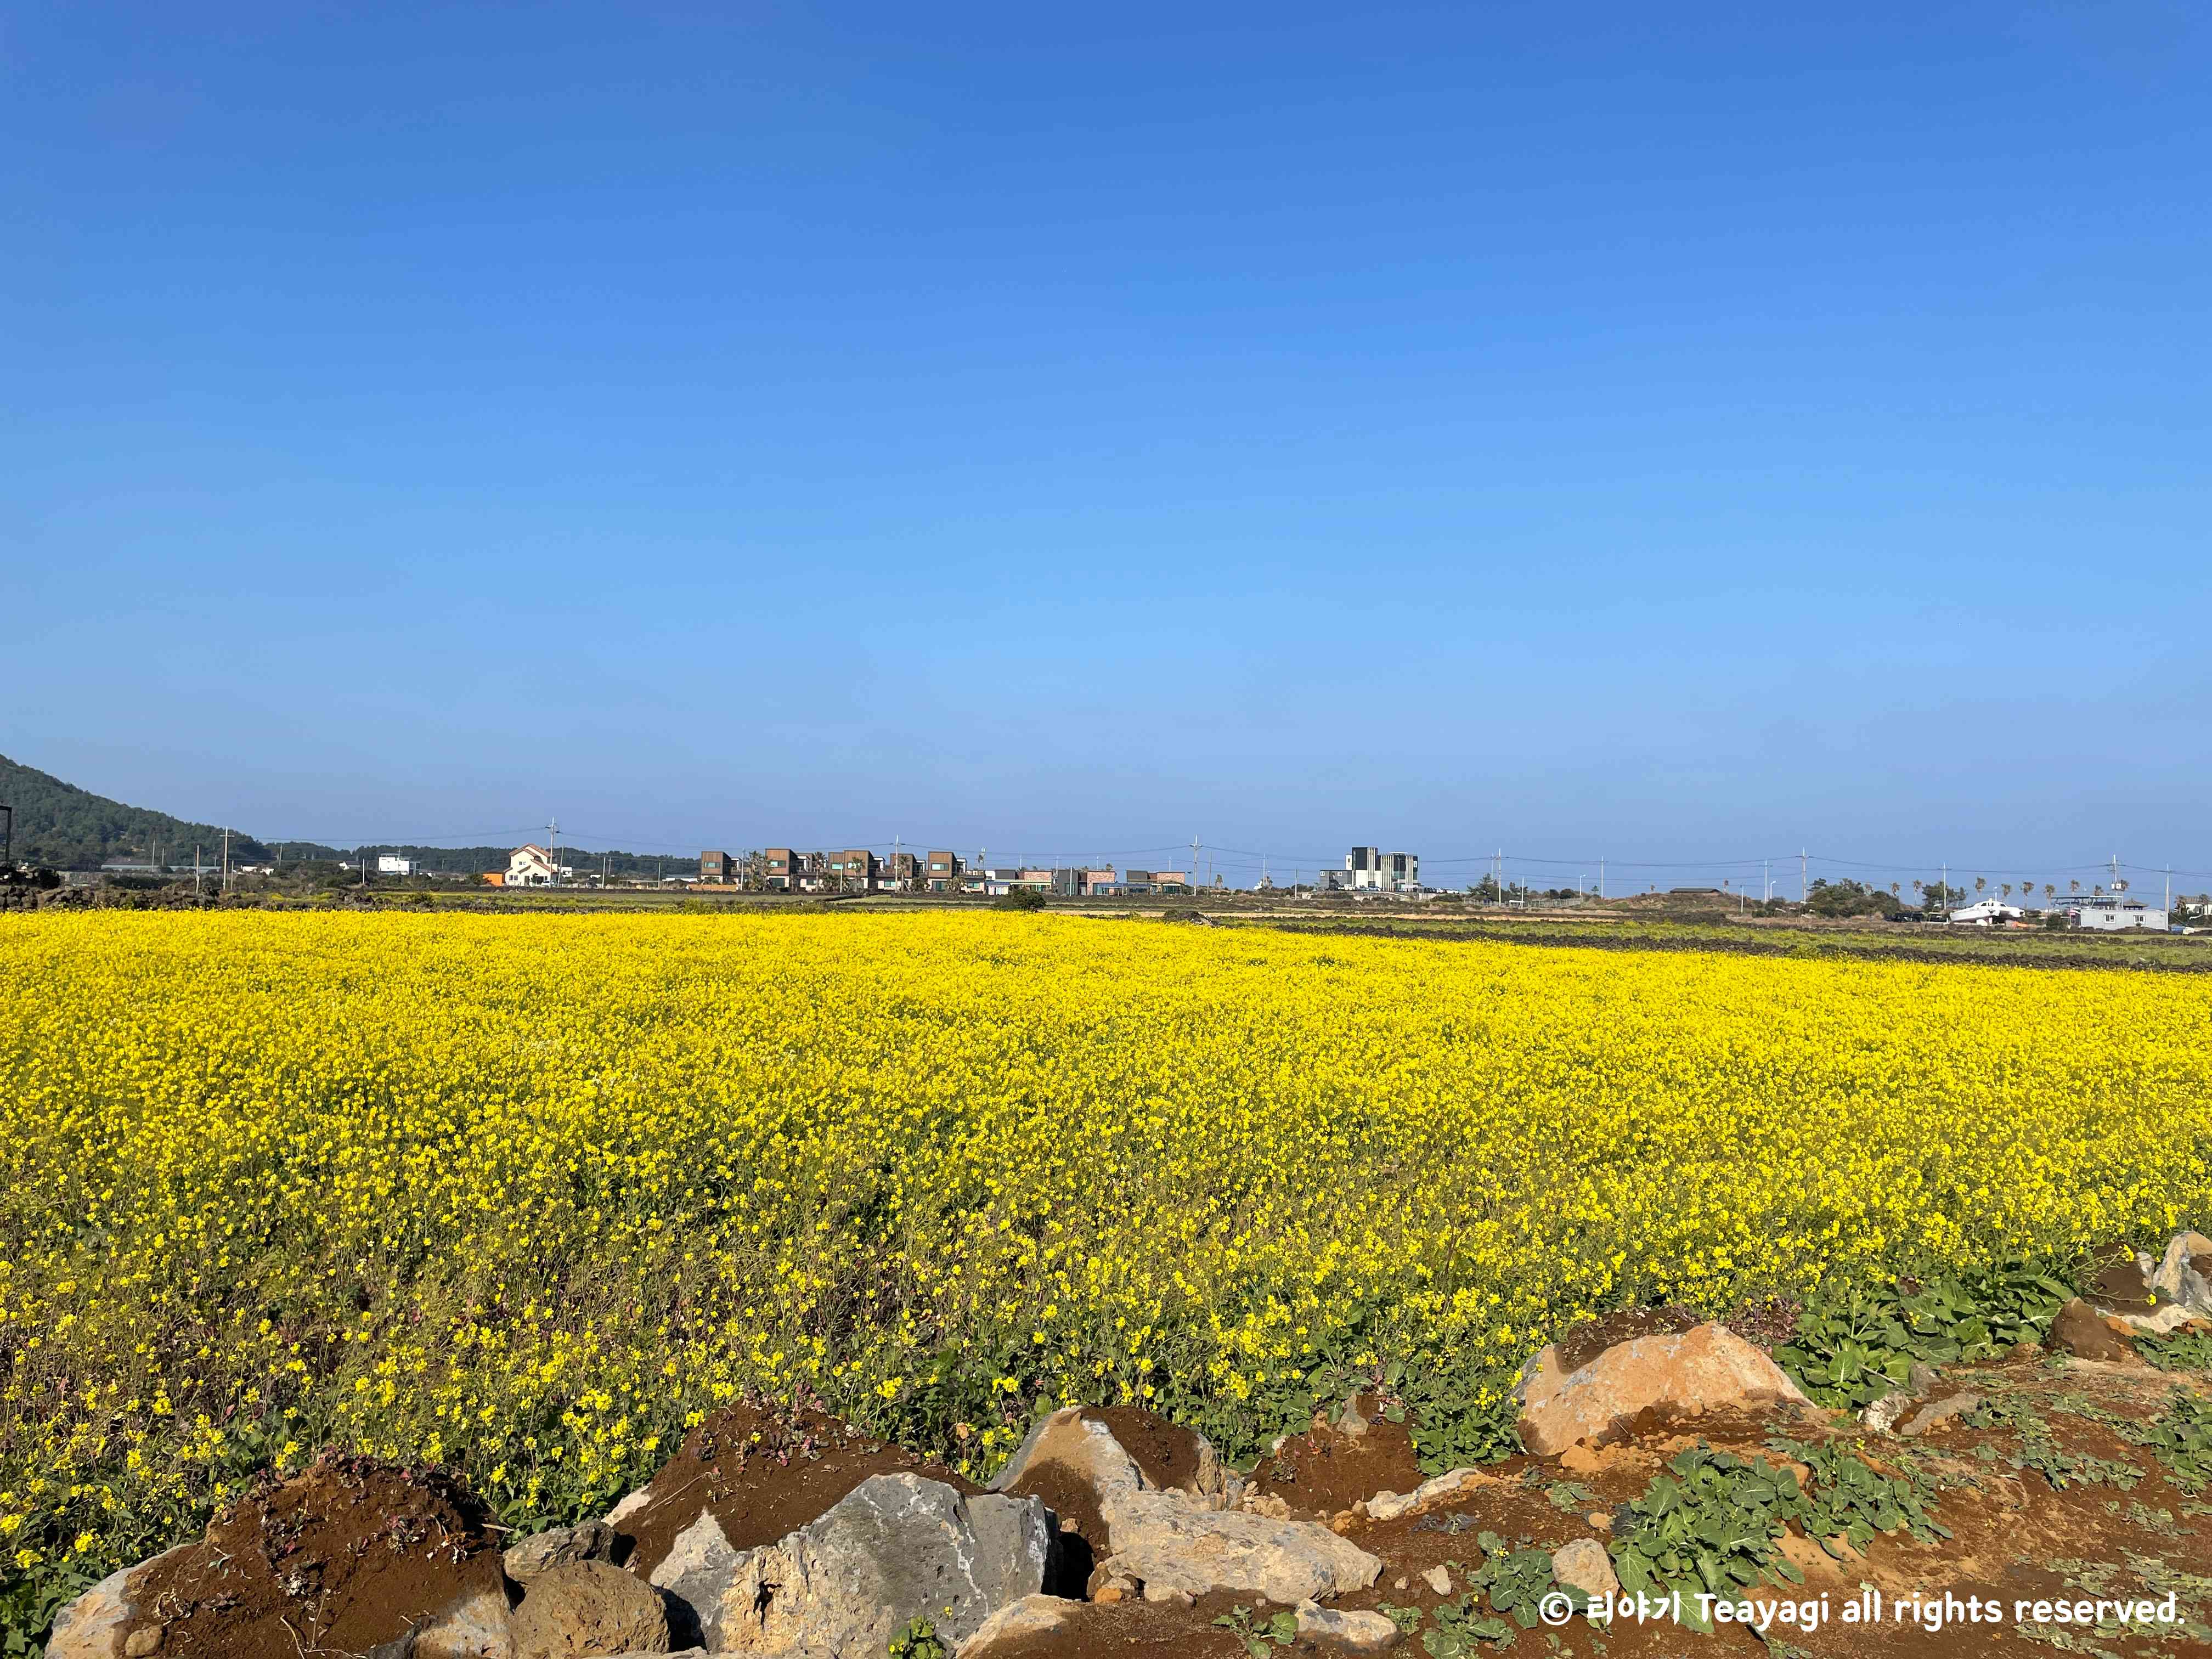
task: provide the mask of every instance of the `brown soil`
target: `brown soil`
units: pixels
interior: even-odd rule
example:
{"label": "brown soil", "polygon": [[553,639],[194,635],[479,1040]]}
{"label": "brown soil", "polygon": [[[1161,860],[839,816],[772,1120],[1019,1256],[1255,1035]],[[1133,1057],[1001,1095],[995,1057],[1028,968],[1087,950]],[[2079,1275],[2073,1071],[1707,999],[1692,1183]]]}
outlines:
{"label": "brown soil", "polygon": [[1291,1437],[1278,1450],[1261,1457],[1249,1482],[1261,1493],[1280,1497],[1297,1516],[1325,1518],[1350,1509],[1354,1504],[1383,1491],[1408,1493],[1425,1480],[1407,1427],[1383,1419],[1372,1396],[1362,1396],[1358,1402],[1362,1415],[1370,1419],[1368,1431],[1356,1438],[1320,1422],[1309,1433]]}
{"label": "brown soil", "polygon": [[[1948,1483],[1933,1511],[1953,1537],[1925,1545],[1904,1534],[1875,1539],[1862,1557],[1840,1562],[1793,1533],[1788,1554],[1808,1577],[1804,1588],[1766,1587],[1750,1600],[1829,1597],[1830,1623],[1811,1632],[1775,1626],[1771,1650],[1741,1625],[1698,1638],[1666,1621],[1620,1621],[1601,1635],[1579,1619],[1559,1631],[1555,1650],[1540,1626],[1516,1643],[1549,1659],[1668,1659],[1786,1653],[1808,1659],[2013,1659],[2043,1649],[2021,1638],[2013,1604],[2043,1598],[2133,1598],[2180,1573],[2183,1614],[2212,1625],[2212,1583],[2204,1559],[2207,1494],[2183,1492],[2147,1449],[2130,1444],[2100,1413],[2132,1423],[2155,1417],[2180,1379],[2141,1368],[2050,1362],[2041,1356],[1951,1370],[1945,1381],[2034,1414],[2063,1454],[2128,1465],[2126,1488],[2104,1480],[2055,1486],[2036,1470],[2012,1467],[2026,1449],[2016,1427],[1978,1428],[1955,1419],[1916,1439],[1870,1436],[1840,1415],[1824,1428],[1784,1427],[1802,1439],[1846,1438],[1878,1467],[1901,1468],[1909,1461]],[[1516,1547],[1557,1547],[1579,1536],[1605,1541],[1622,1507],[1644,1491],[1665,1459],[1698,1443],[1777,1461],[1783,1455],[1765,1443],[1772,1419],[1710,1417],[1683,1431],[1639,1425],[1637,1440],[1560,1460],[1516,1459],[1497,1467],[1499,1476],[1430,1513],[1385,1523],[1340,1520],[1347,1539],[1385,1561],[1377,1585],[1334,1603],[1346,1610],[1389,1604],[1429,1608],[1462,1594],[1466,1570],[1480,1563],[1480,1531],[1494,1531]],[[1238,1659],[1241,1643],[1211,1620],[1241,1601],[1262,1622],[1273,1609],[1249,1597],[1213,1596],[1188,1609],[1133,1601],[1078,1608],[1063,1631],[1008,1651],[1008,1659],[1088,1659],[1109,1652],[1159,1659]],[[2048,1650],[2116,1659],[2206,1659],[2212,1644],[2181,1632],[2097,1636],[2076,1626]],[[1938,1633],[1893,1614],[1899,1599],[1943,1592],[2002,1602],[2002,1624],[1953,1623]],[[1842,1608],[1866,1584],[1887,1598],[1880,1627],[1842,1623]],[[1450,1595],[1438,1596],[1423,1576],[1440,1565],[1449,1574]],[[1419,1656],[1418,1635],[1395,1650]],[[1303,1642],[1283,1652],[1322,1653]]]}
{"label": "brown soil", "polygon": [[503,1584],[497,1542],[481,1504],[441,1472],[400,1468],[362,1460],[331,1457],[319,1461],[299,1477],[255,1491],[210,1525],[204,1540],[154,1571],[139,1593],[139,1605],[167,1621],[161,1650],[166,1659],[262,1659],[262,1656],[350,1656],[400,1637],[474,1590]]}
{"label": "brown soil", "polygon": [[[1339,1600],[1340,1608],[1433,1607],[1461,1595],[1488,1531],[1522,1548],[1610,1537],[1670,1456],[1699,1443],[1786,1462],[1770,1436],[1847,1442],[1879,1468],[1914,1469],[1939,1484],[1933,1514],[1953,1535],[1924,1544],[1899,1533],[1841,1562],[1793,1534],[1785,1551],[1807,1583],[1752,1591],[1753,1601],[1830,1598],[1831,1622],[1814,1631],[1777,1628],[1771,1650],[1739,1625],[1696,1640],[1668,1621],[1620,1622],[1601,1635],[1583,1622],[1527,1634],[1544,1659],[1679,1659],[1681,1655],[1790,1655],[1797,1659],[2015,1659],[2025,1651],[2013,1604],[2040,1598],[2159,1598],[2176,1588],[2185,1617],[2212,1626],[2212,1575],[2205,1562],[2207,1494],[2186,1491],[2130,1433],[2165,1410],[2174,1389],[2212,1389],[2212,1379],[2163,1374],[2143,1366],[2054,1359],[2040,1354],[1948,1370],[1942,1390],[1972,1389],[1995,1409],[1988,1427],[1954,1417],[1918,1438],[1872,1435],[1842,1413],[1802,1424],[1766,1416],[1711,1414],[1687,1424],[1636,1420],[1620,1442],[1551,1459],[1513,1458],[1431,1511],[1380,1523],[1350,1512],[1376,1490],[1409,1491],[1421,1480],[1406,1431],[1359,1402],[1373,1427],[1357,1440],[1322,1422],[1262,1458],[1254,1482],[1303,1516],[1322,1518],[1385,1564],[1376,1586]],[[150,1574],[139,1602],[167,1624],[161,1659],[338,1659],[398,1637],[471,1592],[501,1586],[497,1536],[478,1503],[440,1474],[332,1458],[288,1483],[264,1485],[210,1528],[207,1539]],[[649,1572],[684,1525],[710,1510],[738,1548],[773,1540],[817,1516],[872,1474],[910,1471],[977,1490],[939,1467],[818,1413],[780,1414],[747,1405],[720,1413],[690,1437],[623,1526],[632,1571]],[[1219,1594],[1188,1608],[1132,1601],[1075,1605],[1063,1630],[1009,1651],[1009,1659],[1074,1659],[1130,1652],[1157,1659],[1237,1659],[1242,1644],[1212,1620],[1243,1604],[1262,1623],[1275,1610],[1253,1598]],[[1148,1411],[1097,1411],[1157,1485],[1186,1485],[1198,1471],[1197,1438]],[[2058,1628],[2053,1650],[2112,1659],[2207,1659],[2212,1639],[2185,1630],[2100,1635]],[[2003,1621],[1931,1630],[1893,1615],[1900,1600],[1944,1593],[2002,1603]],[[1045,1465],[1026,1484],[1103,1550],[1096,1510],[1064,1474]],[[1841,1607],[1865,1587],[1881,1592],[1893,1613],[1876,1629],[1841,1622]],[[1425,1575],[1441,1567],[1450,1588],[1440,1595]],[[1053,1588],[1079,1595],[1079,1576]]]}
{"label": "brown soil", "polygon": [[[1060,1579],[1047,1589],[1068,1595],[1082,1595],[1094,1563],[1109,1554],[1107,1528],[1091,1486],[1061,1463],[1041,1460],[1006,1490],[1012,1496],[1037,1496],[1059,1521],[1063,1536]],[[1085,1409],[1083,1419],[1104,1424],[1132,1456],[1143,1479],[1153,1487],[1194,1489],[1200,1466],[1198,1435],[1140,1406]]]}
{"label": "brown soil", "polygon": [[678,1536],[708,1510],[714,1515],[733,1547],[741,1550],[775,1541],[816,1519],[873,1474],[913,1473],[945,1482],[969,1495],[981,1489],[940,1464],[852,1430],[842,1420],[818,1412],[780,1413],[750,1404],[738,1404],[700,1424],[648,1486],[647,1501],[617,1524],[617,1537],[628,1540],[624,1565],[647,1576],[665,1558]]}
{"label": "brown soil", "polygon": [[1194,1487],[1199,1470],[1199,1437],[1149,1409],[1136,1405],[1085,1410],[1083,1419],[1105,1424],[1136,1462],[1145,1481],[1161,1491]]}
{"label": "brown soil", "polygon": [[1680,1334],[1704,1322],[1702,1316],[1687,1308],[1671,1306],[1625,1309],[1571,1327],[1556,1340],[1557,1358],[1563,1374],[1576,1371],[1613,1346],[1648,1336]]}
{"label": "brown soil", "polygon": [[1775,1299],[1741,1304],[1720,1320],[1729,1330],[1767,1352],[1789,1343],[1794,1336],[1802,1311],[1802,1304],[1790,1299]]}
{"label": "brown soil", "polygon": [[1060,1462],[1046,1461],[1036,1462],[1007,1489],[1009,1496],[1037,1496],[1060,1522],[1063,1532],[1072,1529],[1097,1559],[1108,1554],[1107,1528],[1091,1486]]}
{"label": "brown soil", "polygon": [[2113,1243],[2089,1252],[2081,1278],[2085,1299],[2101,1310],[2140,1314],[2153,1310],[2150,1290],[2130,1245]]}

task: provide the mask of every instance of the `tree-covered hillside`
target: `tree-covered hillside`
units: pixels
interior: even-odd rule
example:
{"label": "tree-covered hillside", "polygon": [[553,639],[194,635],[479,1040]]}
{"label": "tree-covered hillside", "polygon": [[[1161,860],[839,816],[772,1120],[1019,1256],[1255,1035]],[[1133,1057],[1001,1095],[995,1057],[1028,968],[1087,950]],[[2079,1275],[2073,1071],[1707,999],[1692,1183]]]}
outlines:
{"label": "tree-covered hillside", "polygon": [[[111,859],[189,864],[196,844],[211,856],[222,845],[222,828],[185,821],[160,811],[130,805],[95,794],[0,755],[0,802],[15,807],[14,854],[19,861],[68,869],[94,869]],[[234,829],[230,852],[234,861],[256,862],[269,859],[270,848]]]}
{"label": "tree-covered hillside", "polygon": [[[189,866],[197,846],[211,861],[222,848],[222,829],[117,802],[0,756],[0,804],[15,807],[14,854],[17,861],[62,869],[94,870],[111,860]],[[288,869],[299,863],[387,853],[410,857],[422,872],[470,875],[507,867],[507,847],[447,848],[383,843],[349,850],[297,841],[272,845],[232,827],[233,864],[264,864],[281,855]],[[697,868],[692,858],[564,848],[562,860],[584,873],[605,870],[607,876],[628,878],[682,874]]]}

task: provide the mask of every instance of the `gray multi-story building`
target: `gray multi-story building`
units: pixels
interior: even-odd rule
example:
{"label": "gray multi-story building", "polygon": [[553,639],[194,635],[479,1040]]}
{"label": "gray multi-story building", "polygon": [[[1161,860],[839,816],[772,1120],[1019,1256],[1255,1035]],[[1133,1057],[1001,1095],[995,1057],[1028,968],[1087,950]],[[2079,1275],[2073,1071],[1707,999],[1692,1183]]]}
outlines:
{"label": "gray multi-story building", "polygon": [[1355,847],[1346,854],[1344,868],[1349,878],[1347,884],[1355,890],[1404,892],[1419,889],[1418,854],[1401,851],[1383,852],[1374,847]]}

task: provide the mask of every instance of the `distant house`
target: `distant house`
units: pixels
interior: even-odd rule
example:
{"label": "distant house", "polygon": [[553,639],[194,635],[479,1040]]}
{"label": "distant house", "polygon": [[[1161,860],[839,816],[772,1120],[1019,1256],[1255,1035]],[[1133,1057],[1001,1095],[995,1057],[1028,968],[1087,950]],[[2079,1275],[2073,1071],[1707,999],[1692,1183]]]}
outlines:
{"label": "distant house", "polygon": [[2078,927],[2095,931],[2116,931],[2140,928],[2167,932],[2169,921],[2167,910],[2120,894],[2097,894],[2089,896],[2074,895],[2058,902],[2058,907]]}
{"label": "distant house", "polygon": [[926,885],[930,892],[943,892],[956,890],[964,872],[963,861],[951,850],[933,850],[927,853],[926,871]]}
{"label": "distant house", "polygon": [[523,846],[512,853],[503,884],[511,887],[552,886],[557,884],[558,871],[548,850],[533,843]]}
{"label": "distant house", "polygon": [[1138,896],[1188,892],[1190,889],[1187,872],[1131,869],[1124,871],[1121,886],[1124,894]]}
{"label": "distant house", "polygon": [[418,872],[416,861],[409,858],[395,855],[378,855],[377,874],[403,877],[411,877]]}
{"label": "distant house", "polygon": [[792,890],[797,887],[804,872],[802,856],[791,848],[769,848],[763,853],[763,878],[764,886],[773,890]]}
{"label": "distant house", "polygon": [[726,851],[706,850],[700,854],[700,879],[702,883],[727,884],[737,880],[737,862]]}
{"label": "distant house", "polygon": [[1020,889],[1030,888],[1046,892],[1055,890],[1053,870],[1013,866],[994,866],[969,872],[969,878],[963,881],[961,890],[982,892],[990,896],[1002,896]]}
{"label": "distant house", "polygon": [[1950,911],[1947,919],[1953,924],[1985,927],[2026,925],[2028,914],[2023,908],[2002,902],[1995,899],[1985,899]]}
{"label": "distant house", "polygon": [[842,890],[872,890],[879,872],[879,861],[873,853],[866,849],[854,848],[831,852],[826,855],[823,873],[827,884]]}

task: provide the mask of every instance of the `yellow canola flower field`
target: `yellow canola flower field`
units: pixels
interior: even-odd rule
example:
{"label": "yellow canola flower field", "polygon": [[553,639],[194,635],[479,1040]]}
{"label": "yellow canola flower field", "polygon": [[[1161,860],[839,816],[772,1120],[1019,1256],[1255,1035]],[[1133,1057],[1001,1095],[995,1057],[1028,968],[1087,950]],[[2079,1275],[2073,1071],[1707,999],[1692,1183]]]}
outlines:
{"label": "yellow canola flower field", "polygon": [[456,1466],[514,1522],[592,1512],[651,1472],[689,1425],[739,1393],[807,1399],[988,1470],[1042,1405],[1146,1400],[1238,1450],[1310,1410],[1315,1395],[1387,1364],[1476,1386],[1568,1319],[1624,1302],[1669,1299],[1717,1312],[1768,1295],[2166,1230],[2212,1215],[2212,988],[2195,977],[1407,943],[999,914],[467,916],[254,913],[54,915],[0,920],[0,1085],[8,1116],[0,1320],[7,1407],[0,1457],[0,1597],[38,1598],[175,1540],[259,1467],[295,1467],[325,1445]]}

